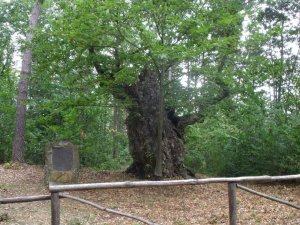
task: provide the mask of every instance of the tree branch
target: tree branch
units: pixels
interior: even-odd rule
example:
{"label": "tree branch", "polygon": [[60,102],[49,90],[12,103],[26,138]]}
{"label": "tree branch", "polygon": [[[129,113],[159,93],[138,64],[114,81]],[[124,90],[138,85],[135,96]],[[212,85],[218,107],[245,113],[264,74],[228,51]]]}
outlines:
{"label": "tree branch", "polygon": [[[200,109],[200,111],[195,113],[189,114],[180,117],[176,117],[178,118],[178,121],[176,125],[174,124],[181,136],[185,133],[184,132],[185,128],[189,125],[191,125],[197,122],[203,122],[205,118],[205,114],[203,109]],[[207,107],[206,108],[210,106],[215,105],[224,99],[230,96],[230,93],[228,85],[220,78],[216,78],[215,83],[220,86],[222,90],[220,94],[217,96],[211,99],[207,99],[203,105],[203,106]]]}
{"label": "tree branch", "polygon": [[104,74],[105,71],[103,69],[100,64],[95,58],[96,57],[95,48],[96,47],[92,46],[88,48],[90,54],[93,58],[92,59],[93,66],[94,66],[98,74],[100,75]]}
{"label": "tree branch", "polygon": [[198,113],[192,113],[194,114],[190,114],[179,117],[178,128],[183,134],[184,129],[189,125],[191,125],[197,122],[203,122],[205,116]]}

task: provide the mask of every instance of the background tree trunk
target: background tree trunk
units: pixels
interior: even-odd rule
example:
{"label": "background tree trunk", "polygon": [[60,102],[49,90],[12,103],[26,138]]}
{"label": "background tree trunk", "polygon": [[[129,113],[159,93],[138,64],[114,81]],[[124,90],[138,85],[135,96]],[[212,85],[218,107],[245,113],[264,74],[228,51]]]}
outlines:
{"label": "background tree trunk", "polygon": [[120,128],[121,112],[118,105],[116,100],[114,100],[115,104],[113,108],[113,118],[112,124],[113,130],[112,135],[113,143],[112,150],[112,154],[113,158],[117,158],[119,154],[119,136]]}
{"label": "background tree trunk", "polygon": [[141,177],[151,178],[155,176],[156,157],[156,153],[159,144],[161,144],[162,162],[162,177],[185,176],[185,171],[183,163],[184,159],[184,147],[181,135],[178,129],[178,121],[170,116],[171,115],[164,110],[163,114],[162,139],[161,143],[158,142],[159,108],[159,102],[160,96],[158,76],[146,68],[139,78],[139,81],[134,85],[126,87],[126,91],[133,101],[131,105],[128,109],[128,115],[126,123],[129,141],[129,147],[131,155],[133,159],[133,164],[126,170]]}
{"label": "background tree trunk", "polygon": [[[12,161],[20,161],[20,162],[24,161],[25,138],[26,116],[26,110],[28,91],[28,77],[31,73],[32,55],[32,49],[27,49],[24,53],[23,57],[19,83],[18,94],[17,98],[16,115],[15,136],[13,144],[12,157]],[[42,0],[38,0],[33,7],[29,22],[30,29],[34,29],[36,26],[40,17]],[[26,34],[26,40],[29,44],[32,40],[33,36],[30,32]]]}

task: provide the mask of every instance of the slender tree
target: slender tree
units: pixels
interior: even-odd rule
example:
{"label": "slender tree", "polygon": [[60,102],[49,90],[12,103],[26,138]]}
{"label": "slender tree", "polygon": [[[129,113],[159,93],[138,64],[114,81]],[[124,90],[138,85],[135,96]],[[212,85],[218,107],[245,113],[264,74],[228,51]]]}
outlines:
{"label": "slender tree", "polygon": [[[15,132],[15,136],[13,144],[12,157],[12,161],[20,161],[20,162],[24,161],[25,139],[26,116],[26,112],[28,92],[28,78],[31,72],[32,58],[32,51],[29,46],[25,51],[23,55],[21,72],[20,73],[20,78],[18,87],[18,91],[16,111],[16,119]],[[30,31],[26,35],[26,40],[29,45],[33,38],[32,30],[36,27],[40,16],[41,10],[41,5],[43,2],[43,0],[37,0],[34,5],[30,16],[29,23]]]}

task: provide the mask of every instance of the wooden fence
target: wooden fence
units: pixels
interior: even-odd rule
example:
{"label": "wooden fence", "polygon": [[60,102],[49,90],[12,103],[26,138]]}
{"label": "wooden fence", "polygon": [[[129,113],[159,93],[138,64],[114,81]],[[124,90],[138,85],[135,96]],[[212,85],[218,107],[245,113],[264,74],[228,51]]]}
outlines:
{"label": "wooden fence", "polygon": [[222,178],[191,179],[183,180],[155,181],[134,181],[97,183],[81,184],[58,185],[50,184],[49,189],[50,195],[31,196],[27,197],[5,198],[0,198],[0,204],[14,203],[38,201],[51,200],[51,225],[60,225],[60,198],[67,198],[84,203],[105,211],[134,219],[150,225],[157,225],[157,224],[139,217],[129,214],[106,208],[95,203],[62,193],[60,192],[69,191],[73,191],[97,189],[105,189],[128,188],[148,187],[167,186],[195,185],[213,183],[227,183],[228,185],[229,220],[230,225],[237,225],[237,212],[236,193],[236,189],[239,188],[244,191],[284,204],[299,210],[300,206],[290,202],[273,197],[238,184],[241,182],[268,182],[279,181],[296,180],[300,179],[300,174],[296,175],[276,176],[252,176],[244,177]]}

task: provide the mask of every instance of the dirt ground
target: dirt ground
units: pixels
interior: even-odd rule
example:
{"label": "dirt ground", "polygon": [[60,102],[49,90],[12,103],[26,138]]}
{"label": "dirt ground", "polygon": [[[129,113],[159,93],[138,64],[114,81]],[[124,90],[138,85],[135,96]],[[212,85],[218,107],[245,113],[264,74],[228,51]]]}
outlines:
{"label": "dirt ground", "polygon": [[[221,224],[228,224],[228,207],[227,184],[206,184],[206,185],[171,187],[160,187],[144,188],[84,191],[68,193],[94,202],[106,207],[133,214],[162,225]],[[287,225],[300,224],[300,210],[296,209],[238,190],[237,194],[238,208],[238,224],[254,224],[271,225],[282,224]],[[48,194],[47,186],[43,184],[43,168],[39,166],[20,165],[16,166],[8,166],[0,165],[0,198],[35,195]],[[97,210],[91,207],[72,200],[62,199],[61,204],[61,224],[68,225],[141,225],[142,223],[126,218]],[[50,224],[50,201],[0,205],[0,225],[45,225]],[[295,203],[300,204],[300,183],[297,184],[245,184],[249,187]],[[120,172],[100,172],[89,169],[82,169],[80,173],[80,183],[134,180],[131,176]]]}

